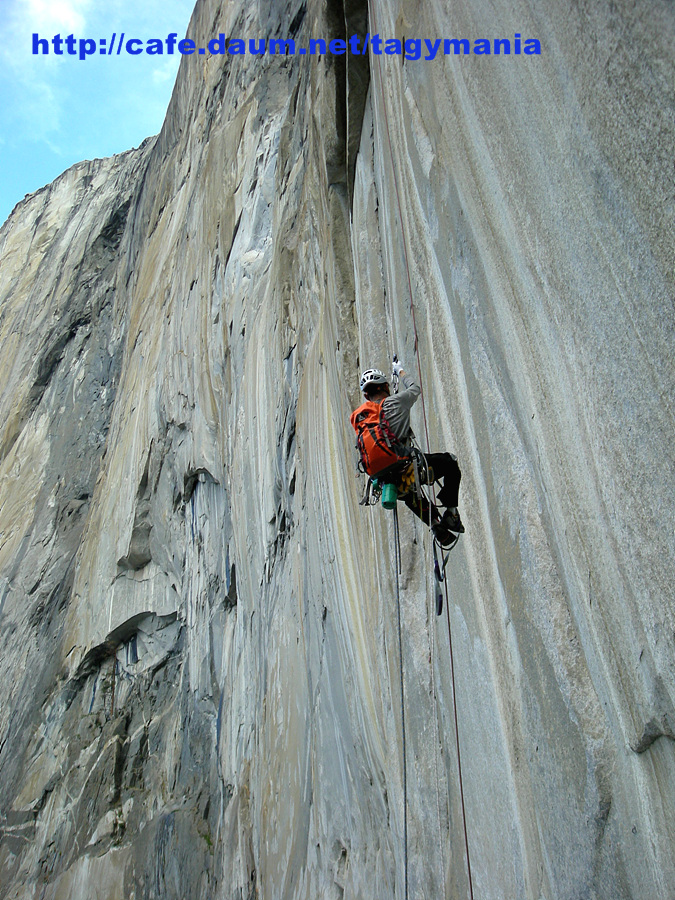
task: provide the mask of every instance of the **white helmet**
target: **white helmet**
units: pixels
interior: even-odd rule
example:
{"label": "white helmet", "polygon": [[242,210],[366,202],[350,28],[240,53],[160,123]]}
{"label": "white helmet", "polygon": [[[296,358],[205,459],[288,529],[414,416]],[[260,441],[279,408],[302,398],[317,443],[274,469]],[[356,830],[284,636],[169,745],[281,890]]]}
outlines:
{"label": "white helmet", "polygon": [[360,380],[360,388],[363,393],[369,385],[388,385],[389,381],[385,374],[381,371],[377,369],[369,369],[364,371]]}

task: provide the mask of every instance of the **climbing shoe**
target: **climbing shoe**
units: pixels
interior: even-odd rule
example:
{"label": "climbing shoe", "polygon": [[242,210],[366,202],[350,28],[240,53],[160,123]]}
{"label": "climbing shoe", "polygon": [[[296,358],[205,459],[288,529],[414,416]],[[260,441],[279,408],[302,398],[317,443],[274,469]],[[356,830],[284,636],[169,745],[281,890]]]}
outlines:
{"label": "climbing shoe", "polygon": [[465,530],[459,514],[458,510],[455,508],[446,510],[441,521],[441,526],[445,529],[458,534],[464,533]]}
{"label": "climbing shoe", "polygon": [[431,530],[435,540],[443,548],[448,548],[453,544],[457,537],[440,522],[436,522],[431,525]]}

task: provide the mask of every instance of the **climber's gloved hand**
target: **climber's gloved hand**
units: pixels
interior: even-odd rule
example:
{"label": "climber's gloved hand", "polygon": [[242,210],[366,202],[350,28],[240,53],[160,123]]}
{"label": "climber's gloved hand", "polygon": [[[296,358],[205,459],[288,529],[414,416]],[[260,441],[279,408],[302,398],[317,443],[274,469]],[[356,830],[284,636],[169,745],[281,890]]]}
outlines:
{"label": "climber's gloved hand", "polygon": [[403,365],[400,360],[396,357],[394,359],[392,369],[394,375],[399,378],[404,369]]}

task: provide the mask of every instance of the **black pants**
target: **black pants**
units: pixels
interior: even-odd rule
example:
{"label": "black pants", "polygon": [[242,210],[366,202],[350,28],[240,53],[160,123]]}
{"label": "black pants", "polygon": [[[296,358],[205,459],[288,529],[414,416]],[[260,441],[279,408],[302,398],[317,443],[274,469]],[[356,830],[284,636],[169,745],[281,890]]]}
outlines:
{"label": "black pants", "polygon": [[[436,498],[439,506],[446,508],[458,507],[458,497],[461,478],[461,472],[456,459],[449,452],[424,454],[427,472],[420,471],[421,484],[440,483],[442,479],[442,484]],[[436,505],[432,504],[431,519],[429,512],[429,503],[426,497],[421,497],[414,489],[401,498],[414,514],[427,523],[433,523],[440,520],[440,512]],[[390,480],[398,484],[401,476],[401,470],[407,468],[409,464],[397,464],[379,475],[382,481]],[[390,471],[392,477],[388,478]],[[432,480],[428,480],[431,474]]]}
{"label": "black pants", "polygon": [[443,483],[437,496],[438,504],[446,508],[458,507],[458,497],[461,478],[461,472],[456,459],[452,454],[445,452],[424,454],[428,466],[433,470],[433,481],[437,482],[443,478]]}

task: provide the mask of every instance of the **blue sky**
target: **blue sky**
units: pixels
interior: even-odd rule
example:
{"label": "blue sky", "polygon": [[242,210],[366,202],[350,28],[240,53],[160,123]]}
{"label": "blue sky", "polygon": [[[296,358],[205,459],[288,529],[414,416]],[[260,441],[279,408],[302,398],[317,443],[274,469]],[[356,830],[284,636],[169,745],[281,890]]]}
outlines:
{"label": "blue sky", "polygon": [[121,33],[144,40],[177,32],[183,38],[196,0],[0,0],[0,225],[22,197],[46,184],[79,160],[107,156],[138,146],[144,138],[160,131],[177,72],[180,54],[162,56],[94,55],[83,61],[72,55],[54,56],[51,43],[49,56],[32,55],[32,33],[51,40],[53,34],[98,39]]}

